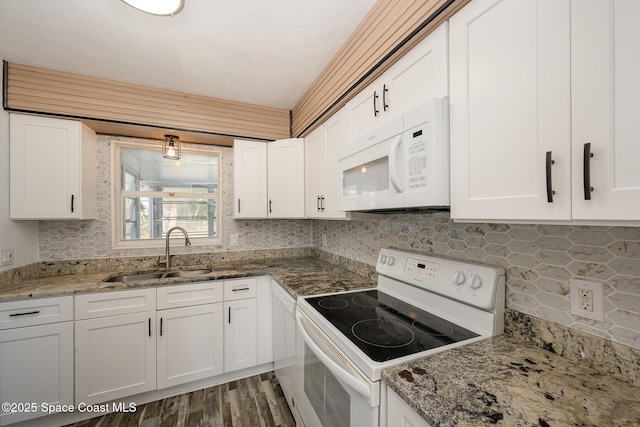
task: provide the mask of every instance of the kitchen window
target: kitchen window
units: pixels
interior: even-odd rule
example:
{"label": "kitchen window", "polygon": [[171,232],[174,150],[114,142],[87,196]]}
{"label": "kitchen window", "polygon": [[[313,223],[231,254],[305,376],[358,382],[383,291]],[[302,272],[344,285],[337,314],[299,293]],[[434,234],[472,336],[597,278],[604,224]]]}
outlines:
{"label": "kitchen window", "polygon": [[181,226],[187,230],[193,244],[214,244],[219,242],[220,187],[220,174],[221,156],[219,152],[202,149],[183,148],[181,160],[169,160],[162,157],[161,147],[113,141],[113,177],[114,247],[154,247],[163,245],[167,230],[175,226]]}

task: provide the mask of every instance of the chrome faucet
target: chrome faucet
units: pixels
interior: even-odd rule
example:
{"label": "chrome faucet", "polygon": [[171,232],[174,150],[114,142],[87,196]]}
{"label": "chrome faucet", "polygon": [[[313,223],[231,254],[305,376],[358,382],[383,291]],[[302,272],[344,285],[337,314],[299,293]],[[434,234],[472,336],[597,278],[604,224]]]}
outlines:
{"label": "chrome faucet", "polygon": [[169,229],[166,234],[166,243],[165,262],[167,272],[171,268],[170,249],[170,235],[175,229],[182,231],[185,237],[185,246],[189,246],[192,245],[187,232],[183,227],[176,226]]}

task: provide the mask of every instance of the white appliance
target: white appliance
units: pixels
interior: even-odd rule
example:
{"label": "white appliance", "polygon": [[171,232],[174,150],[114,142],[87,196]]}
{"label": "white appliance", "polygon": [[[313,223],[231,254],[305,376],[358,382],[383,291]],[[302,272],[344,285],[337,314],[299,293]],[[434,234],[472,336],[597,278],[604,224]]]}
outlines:
{"label": "white appliance", "polygon": [[342,147],[338,153],[340,177],[339,198],[339,206],[342,211],[379,211],[422,208],[441,208],[448,207],[450,202],[449,155],[449,113],[448,99],[434,98],[428,102],[392,120]]}
{"label": "white appliance", "polygon": [[274,349],[274,370],[288,404],[297,424],[301,425],[300,418],[295,406],[296,368],[296,323],[295,319],[296,301],[277,281],[271,280],[272,300],[273,337]]}
{"label": "white appliance", "polygon": [[376,265],[379,276],[377,288],[364,291],[345,292],[302,298],[297,300],[296,406],[305,427],[377,427],[380,422],[381,388],[380,383],[382,370],[405,362],[504,333],[504,319],[505,275],[501,268],[382,248]]}

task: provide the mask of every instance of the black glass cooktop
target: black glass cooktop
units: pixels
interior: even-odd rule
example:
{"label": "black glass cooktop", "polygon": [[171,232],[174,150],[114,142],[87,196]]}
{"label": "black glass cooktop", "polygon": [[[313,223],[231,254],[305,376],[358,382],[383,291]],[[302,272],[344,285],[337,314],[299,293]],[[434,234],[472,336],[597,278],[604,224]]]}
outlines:
{"label": "black glass cooktop", "polygon": [[352,342],[374,361],[381,362],[477,337],[477,334],[432,314],[377,290],[305,298],[307,302],[330,322]]}

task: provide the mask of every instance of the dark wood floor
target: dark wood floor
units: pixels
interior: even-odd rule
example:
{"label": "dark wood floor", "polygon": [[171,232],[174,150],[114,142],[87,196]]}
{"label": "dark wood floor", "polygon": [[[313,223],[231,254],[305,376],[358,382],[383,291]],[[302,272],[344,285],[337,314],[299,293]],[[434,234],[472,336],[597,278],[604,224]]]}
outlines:
{"label": "dark wood floor", "polygon": [[73,424],[68,427],[125,427],[129,426],[148,427],[192,427],[196,426],[243,427],[255,426],[294,427],[295,423],[278,382],[273,372],[264,374],[193,392],[138,406],[135,413],[115,413]]}

